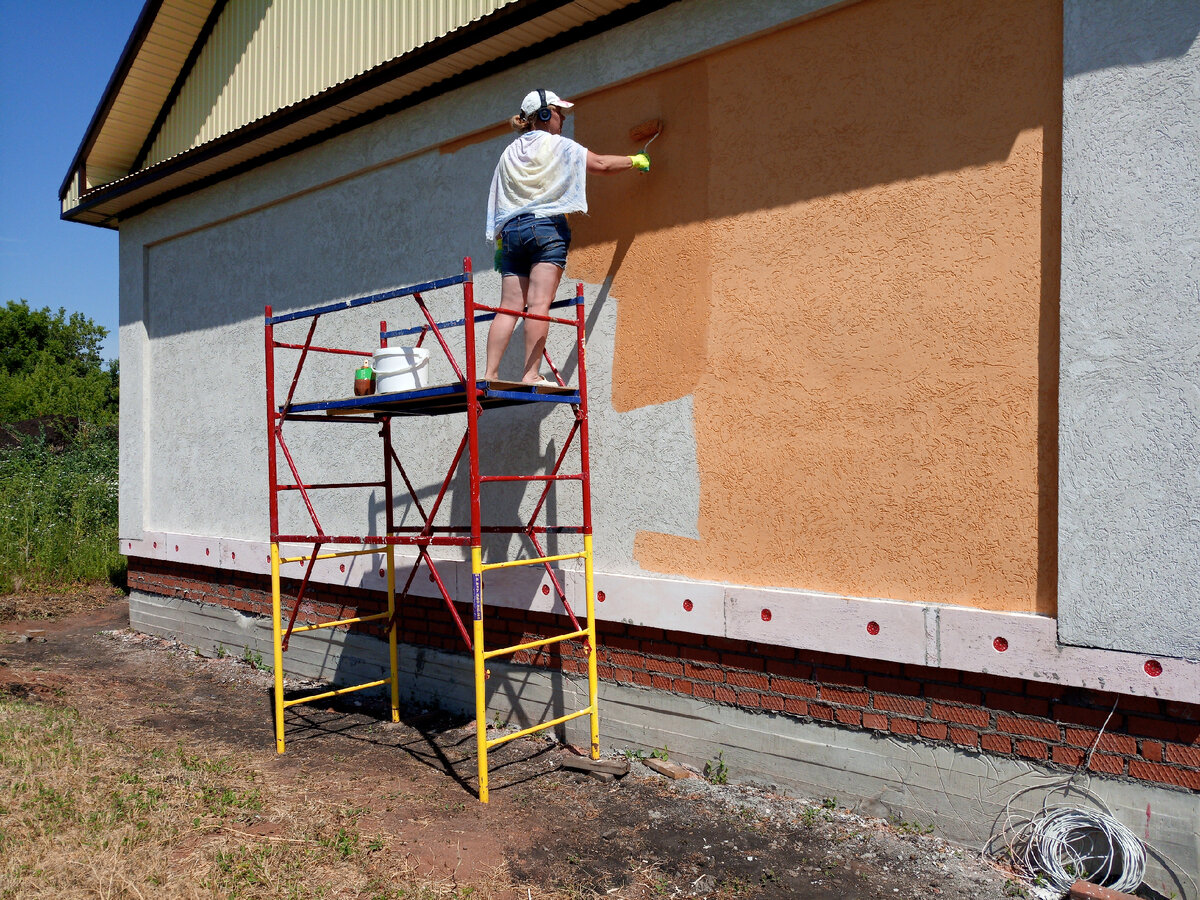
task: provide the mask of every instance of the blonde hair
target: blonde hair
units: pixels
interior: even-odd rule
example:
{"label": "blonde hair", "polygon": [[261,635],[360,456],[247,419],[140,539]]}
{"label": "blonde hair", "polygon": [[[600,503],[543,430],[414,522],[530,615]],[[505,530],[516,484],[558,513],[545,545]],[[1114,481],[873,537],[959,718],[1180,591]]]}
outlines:
{"label": "blonde hair", "polygon": [[532,130],[534,123],[531,118],[527,118],[522,114],[517,114],[510,118],[509,123],[512,129],[519,132],[524,133]]}

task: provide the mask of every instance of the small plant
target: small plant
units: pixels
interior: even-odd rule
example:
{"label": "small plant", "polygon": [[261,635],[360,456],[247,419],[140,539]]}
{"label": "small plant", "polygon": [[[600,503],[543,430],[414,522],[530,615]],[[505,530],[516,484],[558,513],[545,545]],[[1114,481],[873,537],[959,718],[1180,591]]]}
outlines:
{"label": "small plant", "polygon": [[264,669],[262,653],[257,651],[252,652],[248,646],[244,648],[243,661],[247,663],[253,670],[258,671]]}
{"label": "small plant", "polygon": [[818,819],[817,807],[806,807],[801,816],[801,824],[805,827],[813,828],[816,824]]}
{"label": "small plant", "polygon": [[667,747],[664,745],[663,747],[652,750],[650,756],[663,761],[667,761],[669,758],[669,753]]}
{"label": "small plant", "polygon": [[723,758],[723,751],[720,751],[715,759],[707,761],[704,766],[703,775],[710,783],[723,785],[728,783],[728,767]]}
{"label": "small plant", "polygon": [[223,644],[217,644],[215,652],[217,659],[223,659],[228,656],[228,652]]}
{"label": "small plant", "polygon": [[837,797],[827,797],[821,799],[821,808],[828,810],[834,810],[837,806]]}

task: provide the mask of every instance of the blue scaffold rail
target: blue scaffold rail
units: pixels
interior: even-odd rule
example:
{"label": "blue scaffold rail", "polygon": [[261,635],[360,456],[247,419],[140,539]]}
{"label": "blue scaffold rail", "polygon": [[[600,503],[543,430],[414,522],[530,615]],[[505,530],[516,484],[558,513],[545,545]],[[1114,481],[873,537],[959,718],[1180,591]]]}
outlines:
{"label": "blue scaffold rail", "polygon": [[377,303],[387,300],[439,289],[463,283],[470,279],[469,273],[463,273],[454,276],[420,284],[355,298],[321,306],[264,318],[267,325],[272,325],[295,320],[314,317],[327,313]]}
{"label": "blue scaffold rail", "polygon": [[[381,332],[380,337],[385,340],[391,338],[419,333],[423,330],[429,329],[427,324],[413,327]],[[582,298],[572,297],[565,300],[557,301],[551,304],[549,309],[563,308],[582,304]],[[439,329],[454,327],[464,327],[466,323],[465,317],[436,323]],[[487,313],[475,317],[475,323],[480,323],[492,320],[496,317],[497,313]]]}

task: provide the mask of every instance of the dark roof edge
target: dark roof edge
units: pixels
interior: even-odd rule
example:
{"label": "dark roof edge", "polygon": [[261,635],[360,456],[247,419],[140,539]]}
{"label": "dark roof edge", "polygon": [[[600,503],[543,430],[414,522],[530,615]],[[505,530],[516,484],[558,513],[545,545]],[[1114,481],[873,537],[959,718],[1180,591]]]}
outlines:
{"label": "dark roof edge", "polygon": [[[610,29],[679,1],[677,0],[641,0],[530,47],[505,55],[396,100],[246,161],[137,204],[114,216],[126,218],[311,146],[431,98]],[[136,175],[109,190],[100,188],[84,201],[59,216],[67,221],[109,200],[177,171],[250,141],[265,133],[292,123],[369,88],[427,64],[426,55],[437,57],[460,41],[469,43],[476,39],[479,26],[502,24],[505,31],[511,20],[500,21],[487,17],[369,71],[210,142]],[[535,17],[570,0],[524,0],[506,8],[523,18]]]}
{"label": "dark roof edge", "polygon": [[164,0],[147,0],[119,58],[98,105],[90,121],[84,136],[69,166],[59,191],[60,202],[66,195],[70,182],[95,142],[100,126],[109,112],[124,81],[161,7]]}

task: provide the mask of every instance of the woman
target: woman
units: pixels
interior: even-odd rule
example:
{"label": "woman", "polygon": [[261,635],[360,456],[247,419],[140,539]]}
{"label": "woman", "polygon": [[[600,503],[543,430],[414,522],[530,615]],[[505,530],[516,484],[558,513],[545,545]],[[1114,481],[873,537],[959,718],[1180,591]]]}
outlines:
{"label": "woman", "polygon": [[[574,105],[548,90],[535,90],[525,95],[520,111],[509,123],[522,134],[503,152],[492,179],[487,216],[487,238],[497,242],[499,268],[502,275],[501,308],[547,316],[565,267],[571,234],[565,218],[568,212],[587,212],[585,185],[587,173],[608,174],[632,170],[649,171],[649,158],[643,153],[632,156],[597,155],[561,134],[565,113]],[[527,384],[554,385],[540,374],[540,368],[549,322],[525,319],[525,355],[522,381]],[[498,369],[518,317],[499,313],[492,323],[487,339],[485,380],[498,380]]]}

